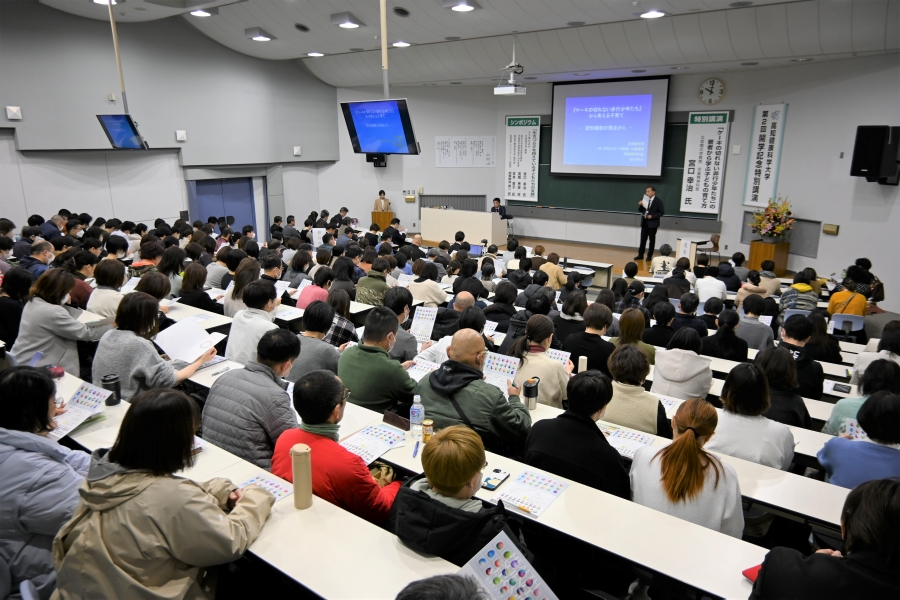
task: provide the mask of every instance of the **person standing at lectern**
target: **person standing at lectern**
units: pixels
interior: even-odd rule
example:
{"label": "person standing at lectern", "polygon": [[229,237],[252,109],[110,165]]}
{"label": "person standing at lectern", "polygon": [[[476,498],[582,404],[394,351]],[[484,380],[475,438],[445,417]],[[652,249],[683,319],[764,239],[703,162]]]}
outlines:
{"label": "person standing at lectern", "polygon": [[380,189],[378,199],[375,200],[373,211],[376,212],[387,212],[391,211],[391,201],[385,197],[385,191]]}
{"label": "person standing at lectern", "polygon": [[645,192],[645,197],[639,203],[639,209],[642,216],[641,223],[641,231],[639,253],[633,260],[644,260],[645,248],[649,237],[649,247],[646,260],[651,261],[655,246],[656,233],[660,225],[660,220],[664,214],[664,206],[662,200],[656,196],[656,191],[654,187],[648,186]]}
{"label": "person standing at lectern", "polygon": [[493,207],[491,208],[491,212],[495,212],[499,213],[501,219],[507,219],[506,207],[501,205],[501,201],[500,198],[493,198]]}

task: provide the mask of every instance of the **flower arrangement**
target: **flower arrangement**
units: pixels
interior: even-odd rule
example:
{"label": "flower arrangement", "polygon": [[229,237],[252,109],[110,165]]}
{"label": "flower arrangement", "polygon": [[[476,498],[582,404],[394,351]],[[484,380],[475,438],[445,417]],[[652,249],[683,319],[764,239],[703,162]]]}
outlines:
{"label": "flower arrangement", "polygon": [[753,221],[749,224],[752,228],[752,233],[757,233],[766,238],[785,238],[794,227],[795,220],[792,216],[792,212],[788,200],[779,197],[776,201],[770,200],[767,206],[764,210],[755,212],[753,216]]}

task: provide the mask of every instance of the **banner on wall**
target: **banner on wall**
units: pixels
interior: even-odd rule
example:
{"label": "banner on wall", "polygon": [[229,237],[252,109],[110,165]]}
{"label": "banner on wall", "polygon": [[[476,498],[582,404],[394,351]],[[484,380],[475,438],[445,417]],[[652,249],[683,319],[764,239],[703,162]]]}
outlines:
{"label": "banner on wall", "polygon": [[787,104],[756,105],[748,151],[748,165],[743,202],[744,206],[765,207],[770,199],[777,199],[777,184],[783,135],[787,108]]}
{"label": "banner on wall", "polygon": [[506,116],[506,154],[504,199],[511,200],[530,201],[537,202],[538,196],[539,151],[540,137],[540,116]]}
{"label": "banner on wall", "polygon": [[724,178],[730,125],[729,120],[729,112],[691,112],[689,116],[681,196],[680,212],[718,214],[721,206],[721,198],[724,187]]}
{"label": "banner on wall", "polygon": [[441,168],[456,167],[471,167],[480,168],[495,167],[496,153],[496,136],[435,136],[435,167]]}

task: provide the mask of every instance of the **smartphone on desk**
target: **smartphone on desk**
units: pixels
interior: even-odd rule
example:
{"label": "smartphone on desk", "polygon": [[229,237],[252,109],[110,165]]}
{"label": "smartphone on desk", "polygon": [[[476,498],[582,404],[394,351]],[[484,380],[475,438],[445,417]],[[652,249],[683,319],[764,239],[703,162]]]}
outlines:
{"label": "smartphone on desk", "polygon": [[833,390],[840,393],[851,393],[851,386],[845,384],[835,383],[833,386]]}
{"label": "smartphone on desk", "polygon": [[509,477],[510,473],[496,468],[489,472],[484,479],[481,487],[488,490],[495,490]]}

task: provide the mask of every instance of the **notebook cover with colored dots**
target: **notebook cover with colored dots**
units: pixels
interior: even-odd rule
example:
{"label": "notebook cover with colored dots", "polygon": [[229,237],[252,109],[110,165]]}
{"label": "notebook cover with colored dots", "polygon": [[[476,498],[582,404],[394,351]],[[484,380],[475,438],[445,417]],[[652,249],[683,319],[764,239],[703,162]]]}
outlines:
{"label": "notebook cover with colored dots", "polygon": [[491,598],[497,600],[558,600],[558,598],[506,534],[501,531],[495,538],[477,553],[465,564],[458,574],[475,579]]}

